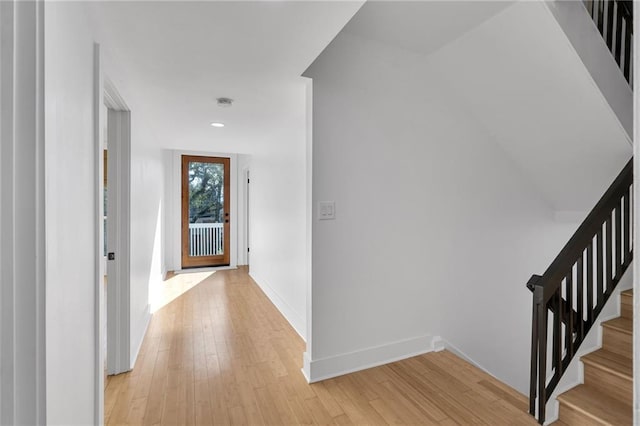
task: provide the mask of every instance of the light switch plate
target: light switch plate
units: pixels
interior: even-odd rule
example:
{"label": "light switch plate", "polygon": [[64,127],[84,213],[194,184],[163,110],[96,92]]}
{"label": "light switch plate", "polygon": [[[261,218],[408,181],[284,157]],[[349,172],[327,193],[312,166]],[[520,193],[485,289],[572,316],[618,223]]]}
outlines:
{"label": "light switch plate", "polygon": [[330,220],[335,219],[335,201],[320,201],[318,208],[318,216],[320,220]]}

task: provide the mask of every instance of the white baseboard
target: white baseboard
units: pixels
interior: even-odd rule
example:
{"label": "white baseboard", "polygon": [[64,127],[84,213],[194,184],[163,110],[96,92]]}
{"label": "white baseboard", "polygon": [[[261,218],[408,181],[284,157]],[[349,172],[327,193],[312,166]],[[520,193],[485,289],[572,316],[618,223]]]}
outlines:
{"label": "white baseboard", "polygon": [[434,336],[434,350],[437,352],[441,351],[445,349],[474,366],[493,377],[502,382],[502,380],[494,376],[490,371],[480,364],[474,360],[469,356],[457,347],[445,339],[440,336]]}
{"label": "white baseboard", "polygon": [[393,362],[434,351],[434,336],[426,335],[356,351],[316,360],[310,360],[308,352],[304,354],[303,374],[309,383],[320,381]]}
{"label": "white baseboard", "polygon": [[249,272],[249,275],[275,306],[304,341],[306,342],[305,332],[306,334],[306,325],[303,317],[298,313],[283,299],[273,289],[268,283],[267,281],[257,276],[253,272]]}
{"label": "white baseboard", "polygon": [[151,304],[147,304],[145,311],[143,315],[143,322],[144,326],[143,326],[141,334],[137,336],[137,340],[131,342],[133,343],[135,342],[135,350],[132,352],[130,362],[130,369],[133,369],[135,365],[137,359],[148,328],[150,323],[151,317],[150,308]]}
{"label": "white baseboard", "polygon": [[191,273],[208,272],[212,272],[224,270],[232,270],[239,269],[234,264],[229,266],[224,266],[202,267],[182,269],[178,269],[173,271],[174,274],[184,274]]}

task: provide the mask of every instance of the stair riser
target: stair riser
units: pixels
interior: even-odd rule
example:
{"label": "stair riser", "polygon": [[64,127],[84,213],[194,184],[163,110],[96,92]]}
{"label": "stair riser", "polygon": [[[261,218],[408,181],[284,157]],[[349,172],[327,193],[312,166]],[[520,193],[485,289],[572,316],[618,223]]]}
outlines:
{"label": "stair riser", "polygon": [[607,327],[603,327],[603,347],[608,350],[615,353],[628,357],[632,357],[632,335]]}
{"label": "stair riser", "polygon": [[621,298],[621,315],[622,317],[632,319],[633,317],[633,300],[632,296],[628,295],[622,295]]}
{"label": "stair riser", "polygon": [[600,426],[605,425],[607,423],[599,422],[588,416],[561,402],[560,405],[559,420],[569,425],[594,426]]}
{"label": "stair riser", "polygon": [[598,389],[605,394],[616,398],[631,405],[633,392],[632,387],[632,381],[621,377],[617,375],[585,363],[584,366],[584,376],[585,384]]}

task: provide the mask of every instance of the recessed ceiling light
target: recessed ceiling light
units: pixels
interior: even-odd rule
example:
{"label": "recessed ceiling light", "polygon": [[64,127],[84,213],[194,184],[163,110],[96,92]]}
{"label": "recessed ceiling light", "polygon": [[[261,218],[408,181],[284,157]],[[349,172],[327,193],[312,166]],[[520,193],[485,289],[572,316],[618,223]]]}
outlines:
{"label": "recessed ceiling light", "polygon": [[225,126],[224,123],[218,122],[213,122],[209,124],[213,127],[221,128]]}

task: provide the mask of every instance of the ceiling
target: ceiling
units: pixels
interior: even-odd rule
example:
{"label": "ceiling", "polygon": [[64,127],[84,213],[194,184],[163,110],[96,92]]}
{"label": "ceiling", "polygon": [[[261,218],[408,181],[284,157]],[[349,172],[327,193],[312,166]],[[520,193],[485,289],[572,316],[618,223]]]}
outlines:
{"label": "ceiling", "polygon": [[347,33],[376,41],[390,44],[420,54],[430,54],[454,40],[511,5],[512,1],[370,1],[363,6],[344,29]]}
{"label": "ceiling", "polygon": [[[128,84],[136,89],[136,97],[145,101],[134,113],[152,127],[158,148],[255,154],[289,134],[304,139],[306,111],[305,80],[299,76],[342,29],[353,36],[371,39],[422,55],[438,71],[454,96],[465,106],[532,180],[556,210],[580,210],[593,203],[594,194],[600,194],[630,155],[630,147],[615,118],[611,114],[568,42],[542,4],[525,2],[430,1],[416,2],[390,1],[294,1],[220,2],[115,1],[90,3],[92,17],[103,44],[109,47],[120,68],[125,69]],[[236,99],[233,108],[217,108],[215,98],[222,96]],[[212,121],[223,121],[227,127],[220,129],[209,126]],[[556,186],[560,173],[569,188]],[[589,188],[581,192],[570,188]]]}
{"label": "ceiling", "polygon": [[[108,46],[119,68],[126,70],[127,83],[136,90],[137,97],[144,100],[144,118],[151,121],[159,147],[221,152],[252,153],[264,147],[271,140],[286,132],[294,120],[305,125],[305,84],[300,75],[360,8],[362,1],[336,1],[185,2],[147,1],[141,2],[91,2],[90,11],[103,45]],[[224,109],[215,105],[216,97],[229,97],[235,100],[233,107]],[[221,129],[209,126],[214,120],[226,123]]]}

